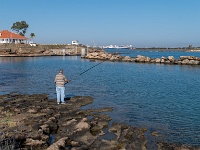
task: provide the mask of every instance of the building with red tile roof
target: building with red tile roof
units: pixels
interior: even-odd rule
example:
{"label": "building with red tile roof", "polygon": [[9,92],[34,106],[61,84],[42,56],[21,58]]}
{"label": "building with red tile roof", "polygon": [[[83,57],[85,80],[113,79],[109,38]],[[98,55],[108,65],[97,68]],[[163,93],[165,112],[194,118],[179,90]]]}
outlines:
{"label": "building with red tile roof", "polygon": [[0,43],[28,43],[28,42],[30,39],[24,36],[22,36],[16,33],[11,32],[7,30],[4,30],[0,32]]}

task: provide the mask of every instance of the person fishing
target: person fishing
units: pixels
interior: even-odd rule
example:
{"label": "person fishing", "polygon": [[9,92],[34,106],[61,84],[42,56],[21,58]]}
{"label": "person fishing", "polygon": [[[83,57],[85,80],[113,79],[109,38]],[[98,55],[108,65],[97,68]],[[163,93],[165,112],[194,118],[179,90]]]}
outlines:
{"label": "person fishing", "polygon": [[65,95],[65,83],[67,83],[71,80],[67,80],[67,79],[63,73],[63,69],[60,69],[58,74],[56,76],[54,81],[56,84],[57,101],[58,104],[63,104],[66,102],[64,101]]}
{"label": "person fishing", "polygon": [[[71,80],[67,80],[67,79],[63,73],[63,69],[60,69],[58,74],[56,76],[54,81],[56,84],[57,101],[58,104],[63,104],[65,103],[64,98],[65,100],[65,83],[68,83],[74,80],[77,80],[75,79]],[[103,63],[104,61],[101,62],[93,66],[79,74],[79,76],[77,78],[81,76],[83,74],[87,72],[97,66]]]}

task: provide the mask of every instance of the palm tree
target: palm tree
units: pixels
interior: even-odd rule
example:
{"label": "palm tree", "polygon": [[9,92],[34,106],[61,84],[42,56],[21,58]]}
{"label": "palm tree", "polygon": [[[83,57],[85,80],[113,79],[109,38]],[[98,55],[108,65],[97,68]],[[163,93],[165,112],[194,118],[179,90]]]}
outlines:
{"label": "palm tree", "polygon": [[31,33],[30,36],[33,42],[33,38],[35,37],[35,34],[33,33]]}

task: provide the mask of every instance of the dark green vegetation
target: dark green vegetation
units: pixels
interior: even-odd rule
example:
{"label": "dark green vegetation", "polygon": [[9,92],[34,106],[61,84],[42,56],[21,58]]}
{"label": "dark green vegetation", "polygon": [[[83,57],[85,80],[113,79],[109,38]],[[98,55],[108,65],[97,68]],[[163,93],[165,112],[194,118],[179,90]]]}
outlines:
{"label": "dark green vegetation", "polygon": [[31,33],[30,36],[33,42],[33,38],[35,37],[35,34],[33,33]]}
{"label": "dark green vegetation", "polygon": [[17,32],[19,34],[23,36],[26,34],[26,30],[27,30],[29,26],[26,22],[27,21],[20,21],[22,22],[17,22],[13,23],[12,27],[11,28],[12,30]]}

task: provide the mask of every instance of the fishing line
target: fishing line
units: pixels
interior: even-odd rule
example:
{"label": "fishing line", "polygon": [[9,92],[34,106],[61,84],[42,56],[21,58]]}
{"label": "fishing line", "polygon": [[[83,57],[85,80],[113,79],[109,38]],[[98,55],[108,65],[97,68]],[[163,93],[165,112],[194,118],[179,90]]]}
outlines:
{"label": "fishing line", "polygon": [[80,76],[93,68],[103,63],[105,61],[103,61],[99,63],[86,70],[79,74]]}
{"label": "fishing line", "polygon": [[105,61],[101,61],[101,62],[93,66],[79,74],[78,77],[72,80],[70,80],[70,82],[77,79],[78,78],[85,73],[94,68],[103,63]]}
{"label": "fishing line", "polygon": [[[106,60],[102,61],[99,63],[93,66],[79,74],[78,77],[74,78],[76,79],[68,80],[69,81],[65,84],[67,84],[77,79],[83,74],[96,67],[104,62]],[[54,94],[56,94],[55,92]]]}
{"label": "fishing line", "polygon": [[[99,63],[93,66],[79,74],[78,73],[78,77],[74,78],[76,79],[68,80],[69,81],[65,84],[68,84],[73,81],[76,80],[82,75],[92,69],[103,63],[103,62],[106,60],[102,61]],[[56,94],[55,92],[54,94]],[[69,98],[69,97],[68,96],[68,98]]]}

